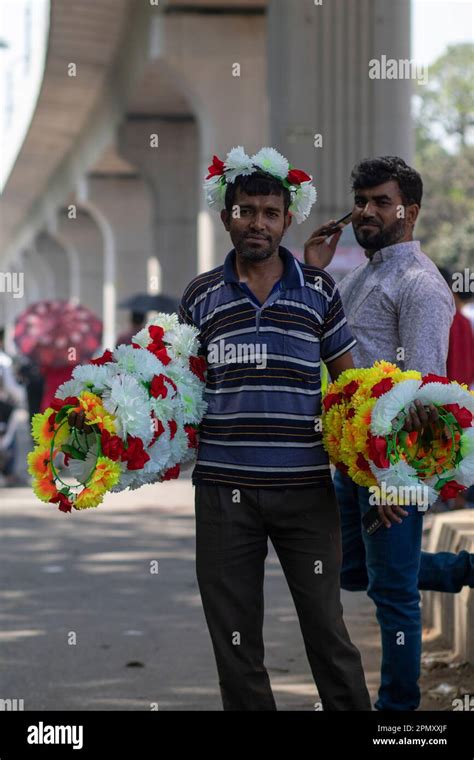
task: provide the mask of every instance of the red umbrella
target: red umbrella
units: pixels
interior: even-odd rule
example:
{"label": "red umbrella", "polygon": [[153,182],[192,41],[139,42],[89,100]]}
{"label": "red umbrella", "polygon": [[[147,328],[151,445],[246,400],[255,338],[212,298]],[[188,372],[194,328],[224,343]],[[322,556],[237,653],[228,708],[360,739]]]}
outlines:
{"label": "red umbrella", "polygon": [[[14,340],[20,352],[32,358],[38,363],[47,367],[56,367],[70,365],[72,360],[76,363],[88,361],[100,345],[102,334],[102,322],[87,307],[58,299],[57,301],[43,301],[33,304],[18,316],[15,323]],[[69,352],[72,347],[76,352],[74,359]]]}

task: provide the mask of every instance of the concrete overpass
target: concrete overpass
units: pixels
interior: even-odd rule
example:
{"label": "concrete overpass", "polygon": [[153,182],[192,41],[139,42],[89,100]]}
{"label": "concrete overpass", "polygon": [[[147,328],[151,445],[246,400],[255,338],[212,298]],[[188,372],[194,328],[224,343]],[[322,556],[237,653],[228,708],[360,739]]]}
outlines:
{"label": "concrete overpass", "polygon": [[[193,275],[220,263],[231,246],[217,214],[206,207],[200,184],[213,153],[224,154],[234,145],[243,144],[249,152],[272,143],[293,162],[314,175],[319,197],[310,221],[300,227],[294,225],[285,243],[300,247],[318,220],[343,213],[350,207],[349,174],[353,164],[364,156],[391,152],[411,159],[410,86],[409,80],[379,81],[368,78],[368,61],[383,54],[398,59],[410,58],[410,0],[330,0],[236,0],[232,2],[167,0],[51,0],[49,33],[44,74],[33,118],[6,184],[1,202],[0,271],[25,273],[24,298],[1,292],[0,321],[8,325],[31,301],[46,297],[78,298],[104,318],[104,344],[110,347],[126,316],[116,311],[117,300],[136,291],[157,289],[178,297]],[[316,134],[322,135],[322,147],[315,147]]]}

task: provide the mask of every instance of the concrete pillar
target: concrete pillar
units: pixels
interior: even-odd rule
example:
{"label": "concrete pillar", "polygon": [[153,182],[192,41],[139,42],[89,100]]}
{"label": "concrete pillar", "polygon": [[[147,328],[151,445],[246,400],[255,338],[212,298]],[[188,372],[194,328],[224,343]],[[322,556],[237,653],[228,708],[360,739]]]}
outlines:
{"label": "concrete pillar", "polygon": [[[120,131],[118,147],[120,154],[138,168],[149,186],[153,203],[153,244],[150,254],[158,259],[161,272],[161,290],[164,294],[179,297],[188,283],[197,274],[197,237],[196,220],[200,201],[197,182],[198,162],[198,138],[196,121],[191,118],[158,120],[152,119],[125,121]],[[158,147],[151,147],[151,140],[155,134],[158,139]],[[148,282],[147,291],[153,283]]]}
{"label": "concrete pillar", "polygon": [[[410,113],[411,82],[407,80],[373,80],[369,78],[369,61],[385,54],[387,58],[410,59],[410,0],[358,0],[352,3],[341,0],[323,0],[319,6],[312,0],[289,2],[285,0],[270,0],[268,14],[268,80],[269,84],[271,141],[295,166],[312,174],[318,193],[318,200],[308,221],[300,226],[294,223],[288,234],[288,242],[300,247],[318,221],[340,216],[352,207],[349,177],[354,164],[363,158],[385,154],[399,155],[410,162],[413,151],[413,137]],[[316,134],[322,135],[323,147],[315,147]]]}
{"label": "concrete pillar", "polygon": [[232,147],[242,144],[250,155],[268,143],[269,136],[268,113],[266,42],[266,15],[246,14],[244,10],[235,14],[202,14],[184,13],[165,15],[157,14],[152,20],[150,40],[150,56],[157,66],[162,65],[169,73],[175,87],[187,99],[198,122],[199,142],[197,176],[186,175],[190,181],[195,181],[199,192],[199,202],[197,222],[197,268],[199,272],[213,268],[223,261],[232,244],[217,213],[208,208],[201,186],[214,152],[223,158]]}
{"label": "concrete pillar", "polygon": [[61,299],[68,300],[71,295],[71,287],[70,261],[66,251],[49,233],[41,232],[36,239],[36,250],[49,266],[49,274],[52,286],[49,292],[56,299]]}
{"label": "concrete pillar", "polygon": [[[153,251],[152,226],[152,205],[149,188],[140,176],[136,175],[118,177],[106,176],[91,176],[88,181],[88,201],[100,214],[113,234],[114,264],[115,272],[105,272],[105,279],[114,291],[113,300],[111,292],[108,302],[106,293],[104,307],[108,303],[109,312],[114,299],[117,305],[124,298],[138,292],[147,292],[147,261]],[[113,333],[124,329],[128,326],[127,311],[117,310],[115,326],[104,325],[104,340],[110,342]],[[108,314],[108,323],[112,317]]]}
{"label": "concrete pillar", "polygon": [[74,282],[75,292],[79,302],[91,309],[102,320],[103,304],[103,288],[104,266],[103,241],[99,228],[90,215],[76,206],[76,216],[71,218],[65,210],[58,215],[58,233],[61,238],[73,250],[77,252],[78,267],[77,278]]}

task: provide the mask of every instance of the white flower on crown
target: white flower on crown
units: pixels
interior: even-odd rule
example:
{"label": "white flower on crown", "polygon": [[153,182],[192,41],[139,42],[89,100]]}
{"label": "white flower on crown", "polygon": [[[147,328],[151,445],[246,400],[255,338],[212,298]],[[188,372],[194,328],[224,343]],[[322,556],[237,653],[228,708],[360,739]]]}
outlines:
{"label": "white flower on crown", "polygon": [[249,176],[259,170],[263,171],[281,181],[283,186],[289,189],[291,200],[290,210],[299,224],[307,218],[317,197],[317,193],[312,183],[312,177],[304,172],[299,173],[308,177],[301,182],[289,183],[290,164],[287,159],[272,147],[264,147],[250,158],[246,153],[241,145],[230,150],[224,162],[214,155],[213,162],[209,168],[209,177],[205,179],[203,186],[205,190],[208,205],[217,210],[222,210],[225,206],[225,197],[228,184],[234,182],[238,176]]}
{"label": "white flower on crown", "polygon": [[223,175],[220,176],[215,176],[210,179],[205,181],[203,186],[206,193],[206,201],[210,207],[217,207],[219,210],[224,207],[227,184],[221,180]]}
{"label": "white flower on crown", "polygon": [[256,171],[253,165],[254,161],[245,153],[242,146],[239,146],[232,149],[228,154],[224,163],[226,182],[234,182],[239,175],[248,176],[252,174]]}
{"label": "white flower on crown", "polygon": [[264,147],[252,157],[251,162],[264,171],[282,180],[286,178],[290,169],[288,160],[272,147]]}
{"label": "white flower on crown", "polygon": [[311,181],[303,182],[296,191],[291,192],[292,202],[289,209],[294,215],[297,223],[300,223],[306,219],[310,213],[312,206],[315,202],[317,197],[317,191],[311,183]]}

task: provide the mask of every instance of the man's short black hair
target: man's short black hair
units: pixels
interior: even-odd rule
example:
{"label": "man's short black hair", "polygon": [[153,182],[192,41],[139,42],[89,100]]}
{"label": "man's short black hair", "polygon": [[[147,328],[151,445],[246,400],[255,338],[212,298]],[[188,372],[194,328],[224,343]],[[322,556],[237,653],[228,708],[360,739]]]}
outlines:
{"label": "man's short black hair", "polygon": [[229,183],[226,190],[225,201],[225,205],[227,212],[231,213],[234,205],[236,192],[238,188],[243,192],[251,196],[262,195],[274,195],[281,196],[283,193],[284,207],[284,214],[287,215],[291,200],[290,191],[276,178],[262,171],[257,171],[250,175],[239,175],[233,183]]}
{"label": "man's short black hair", "polygon": [[385,156],[369,159],[365,159],[355,166],[351,174],[352,190],[360,190],[374,187],[394,179],[398,184],[404,205],[416,204],[421,207],[423,192],[423,182],[418,172],[407,164],[402,158],[394,156]]}

